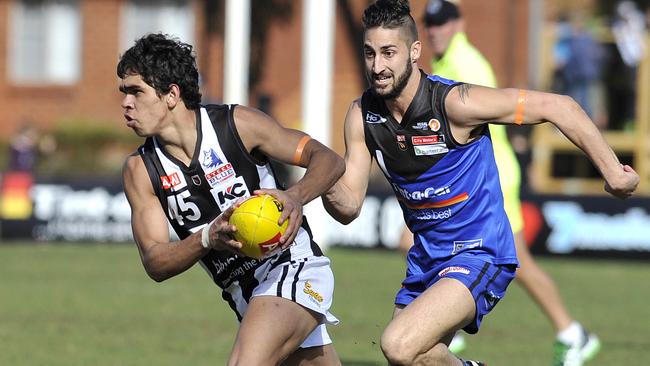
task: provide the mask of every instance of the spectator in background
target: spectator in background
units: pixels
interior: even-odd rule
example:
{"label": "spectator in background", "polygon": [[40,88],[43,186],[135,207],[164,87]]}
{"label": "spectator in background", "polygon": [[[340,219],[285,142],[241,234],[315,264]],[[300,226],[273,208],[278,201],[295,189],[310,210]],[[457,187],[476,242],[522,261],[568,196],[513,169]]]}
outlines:
{"label": "spectator in background", "polygon": [[[536,262],[530,252],[523,238],[523,218],[519,199],[521,176],[519,164],[508,139],[505,126],[501,124],[490,124],[489,128],[499,175],[500,186],[503,191],[505,209],[514,235],[517,254],[520,265],[516,273],[516,279],[525,289],[547,316],[556,331],[555,354],[554,365],[580,365],[583,360],[593,357],[600,347],[600,342],[596,336],[587,332],[582,325],[573,319],[566,308],[554,281]],[[464,31],[464,22],[459,7],[448,1],[430,0],[427,5],[424,20],[428,42],[435,55],[431,65],[433,74],[458,81],[496,88],[496,78],[490,64],[476,48],[469,42]],[[588,48],[592,47],[589,37],[581,35],[568,43],[571,54],[577,52],[579,47]],[[461,352],[465,347],[465,342],[460,333],[453,340],[448,349],[453,352]],[[400,246],[404,251],[413,245],[413,237],[406,228],[400,240]],[[566,64],[571,67],[579,67],[581,62],[577,56],[568,56]],[[588,79],[593,75],[578,76],[576,70],[571,80]],[[588,73],[595,74],[595,70]]]}
{"label": "spectator in background", "polygon": [[8,171],[33,173],[35,167],[38,151],[38,132],[35,126],[32,123],[28,122],[18,128],[10,143],[10,151]]}
{"label": "spectator in background", "polygon": [[644,16],[633,1],[621,1],[616,5],[611,25],[611,29],[615,42],[615,47],[611,47],[605,75],[605,80],[608,92],[607,99],[608,103],[609,129],[632,129],[636,114],[637,82],[637,69],[644,56],[645,46],[645,36],[646,24]]}
{"label": "spectator in background", "polygon": [[585,27],[584,17],[580,14],[574,14],[570,21],[563,17],[558,23],[558,37],[555,47],[556,79],[557,83],[554,87],[556,92],[573,97],[583,108],[593,120],[594,115],[590,95],[593,86],[600,77],[600,69],[602,57],[601,48],[594,38]]}

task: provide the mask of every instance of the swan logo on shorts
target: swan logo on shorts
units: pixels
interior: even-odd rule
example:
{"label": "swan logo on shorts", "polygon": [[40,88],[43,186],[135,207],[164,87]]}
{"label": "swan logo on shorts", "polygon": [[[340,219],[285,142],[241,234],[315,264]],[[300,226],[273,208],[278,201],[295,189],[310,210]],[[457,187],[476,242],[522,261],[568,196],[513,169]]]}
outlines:
{"label": "swan logo on shorts", "polygon": [[438,274],[439,277],[443,277],[448,274],[451,273],[461,273],[466,275],[470,273],[470,270],[464,267],[456,266],[450,266],[440,271]]}
{"label": "swan logo on shorts", "polygon": [[309,295],[311,299],[315,300],[319,304],[323,302],[323,297],[319,293],[312,289],[312,284],[308,281],[306,281],[304,287],[303,292],[308,295]]}

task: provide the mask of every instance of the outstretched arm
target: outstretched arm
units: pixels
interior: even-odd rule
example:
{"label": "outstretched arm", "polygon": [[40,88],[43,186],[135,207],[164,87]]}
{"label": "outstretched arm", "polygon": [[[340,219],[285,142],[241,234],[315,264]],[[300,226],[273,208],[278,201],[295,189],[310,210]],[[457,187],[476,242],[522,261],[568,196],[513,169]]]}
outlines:
{"label": "outstretched arm", "polygon": [[354,220],[359,215],[366,193],[372,160],[371,156],[365,144],[362,113],[359,101],[353,101],[347,113],[344,128],[346,150],[345,155],[346,172],[327,193],[322,196],[324,207],[331,216],[343,224],[347,224]]}
{"label": "outstretched arm", "polygon": [[258,149],[268,156],[282,162],[306,168],[305,173],[301,179],[285,191],[265,189],[260,190],[255,193],[270,193],[284,203],[284,210],[279,222],[289,219],[289,225],[280,240],[283,246],[292,243],[302,222],[302,206],[326,192],[344,172],[345,166],[342,158],[337,154],[316,140],[311,138],[301,131],[285,128],[269,116],[257,110],[241,106],[235,109],[234,117],[238,132],[249,152]]}
{"label": "outstretched arm", "polygon": [[453,88],[445,102],[448,117],[451,123],[454,135],[460,142],[467,141],[472,130],[486,121],[509,124],[534,124],[542,122],[551,122],[571,141],[589,157],[606,181],[605,190],[615,196],[621,198],[629,198],[639,183],[639,175],[629,165],[622,165],[595,125],[580,106],[570,97],[556,94],[516,89],[496,89],[464,84]]}
{"label": "outstretched arm", "polygon": [[[143,162],[136,153],[127,158],[123,168],[123,184],[126,195],[131,208],[131,221],[134,238],[138,248],[143,265],[147,273],[153,280],[160,282],[183,272],[189,268],[212,249],[230,249],[237,252],[241,244],[233,240],[228,235],[235,229],[227,223],[232,209],[226,211],[214,220],[212,224],[180,241],[170,242],[168,220],[158,199],[154,192]],[[209,230],[210,234],[202,244],[202,230]]]}

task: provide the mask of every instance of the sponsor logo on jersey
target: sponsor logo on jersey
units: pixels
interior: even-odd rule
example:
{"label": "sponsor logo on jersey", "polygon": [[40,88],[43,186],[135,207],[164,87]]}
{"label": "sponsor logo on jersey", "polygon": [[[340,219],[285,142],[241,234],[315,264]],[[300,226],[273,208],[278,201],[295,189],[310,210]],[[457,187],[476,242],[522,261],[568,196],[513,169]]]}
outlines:
{"label": "sponsor logo on jersey", "polygon": [[402,197],[409,200],[422,200],[434,197],[442,196],[450,193],[450,187],[446,186],[438,188],[432,187],[428,187],[423,190],[410,191],[404,188],[399,186],[395,183],[391,183],[394,189]]}
{"label": "sponsor logo on jersey", "polygon": [[475,240],[454,241],[453,244],[453,250],[451,254],[455,254],[460,252],[460,251],[482,247],[482,239],[473,239]]}
{"label": "sponsor logo on jersey", "polygon": [[414,146],[414,151],[416,156],[429,156],[441,154],[445,153],[449,151],[445,144],[441,143],[442,144],[428,145],[424,145]]}
{"label": "sponsor logo on jersey", "polygon": [[429,125],[428,122],[416,122],[416,124],[412,125],[411,128],[413,128],[415,130],[425,130],[429,129]]}
{"label": "sponsor logo on jersey", "polygon": [[426,145],[439,144],[444,142],[444,136],[440,135],[432,135],[430,136],[412,136],[411,139],[413,145],[415,146],[422,145]]}
{"label": "sponsor logo on jersey", "polygon": [[470,270],[464,267],[456,266],[450,266],[440,271],[438,274],[439,277],[442,277],[450,273],[459,273],[466,274],[466,275],[470,273]]}
{"label": "sponsor logo on jersey", "polygon": [[227,270],[229,270],[231,265],[238,258],[235,256],[231,256],[224,259],[219,258],[215,260],[215,258],[211,261],[216,271],[217,276]]}
{"label": "sponsor logo on jersey", "polygon": [[244,197],[249,197],[250,195],[247,187],[243,177],[239,176],[233,180],[221,185],[214,188],[211,191],[215,200],[222,211],[226,210],[229,207],[238,199]]}
{"label": "sponsor logo on jersey", "polygon": [[211,186],[215,186],[215,185],[235,176],[235,171],[231,163],[227,163],[217,167],[217,169],[210,172],[205,175],[206,180],[208,181]]}
{"label": "sponsor logo on jersey", "polygon": [[312,284],[308,281],[306,281],[303,290],[304,293],[310,296],[311,299],[315,300],[319,304],[323,302],[323,296],[314,290],[312,288]]}
{"label": "sponsor logo on jersey", "polygon": [[[407,202],[403,203],[410,209],[424,209],[437,208],[441,208],[453,205],[464,201],[469,199],[469,194],[465,192],[458,195],[445,200],[443,200],[432,202],[428,202],[420,204],[410,204]],[[402,198],[401,201],[405,201]]]}
{"label": "sponsor logo on jersey", "polygon": [[208,151],[203,151],[203,158],[201,163],[205,168],[209,169],[213,169],[218,167],[218,166],[223,164],[223,161],[219,158],[217,154],[213,149],[209,149]]}
{"label": "sponsor logo on jersey", "polygon": [[428,126],[431,131],[436,132],[440,130],[441,125],[440,121],[434,118],[428,122]]}
{"label": "sponsor logo on jersey", "polygon": [[397,144],[400,150],[404,151],[407,149],[406,140],[406,136],[404,135],[396,135]]}
{"label": "sponsor logo on jersey", "polygon": [[371,124],[377,124],[384,123],[388,120],[387,119],[378,114],[373,112],[367,111],[365,119],[365,122]]}
{"label": "sponsor logo on jersey", "polygon": [[182,181],[178,173],[179,172],[175,172],[170,175],[160,177],[163,189],[168,190],[181,184],[182,184]]}
{"label": "sponsor logo on jersey", "polygon": [[192,183],[193,181],[194,185],[199,186],[201,185],[201,179],[199,175],[194,175],[190,178],[192,178]]}
{"label": "sponsor logo on jersey", "polygon": [[447,209],[441,211],[427,210],[419,212],[415,214],[415,218],[419,220],[441,220],[450,218],[452,214],[452,212],[451,208],[447,208]]}

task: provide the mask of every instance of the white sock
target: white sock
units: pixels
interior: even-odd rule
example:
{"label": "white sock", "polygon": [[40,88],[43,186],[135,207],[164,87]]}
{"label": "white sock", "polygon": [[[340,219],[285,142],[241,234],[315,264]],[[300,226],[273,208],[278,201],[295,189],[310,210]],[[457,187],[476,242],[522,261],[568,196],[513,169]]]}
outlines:
{"label": "white sock", "polygon": [[566,344],[575,344],[583,341],[584,334],[583,333],[583,329],[579,322],[573,321],[570,326],[561,331],[557,333],[556,339]]}

